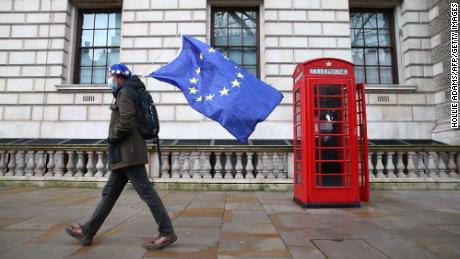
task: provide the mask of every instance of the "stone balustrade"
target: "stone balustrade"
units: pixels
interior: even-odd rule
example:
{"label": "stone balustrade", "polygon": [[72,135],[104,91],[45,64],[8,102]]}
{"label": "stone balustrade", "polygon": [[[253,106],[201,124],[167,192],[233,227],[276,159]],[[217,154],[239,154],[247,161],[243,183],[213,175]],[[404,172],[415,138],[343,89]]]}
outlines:
{"label": "stone balustrade", "polygon": [[[149,147],[149,162],[146,166],[151,180],[155,182],[244,183],[281,183],[288,184],[293,182],[293,160],[292,145],[279,146],[163,146],[161,152],[161,167],[154,146]],[[53,145],[55,146],[0,145],[0,180],[56,180],[89,181],[101,182],[106,181],[110,172],[107,167],[108,161],[105,145]],[[370,183],[410,182],[433,182],[452,183],[460,186],[459,162],[460,158],[460,148],[456,146],[439,145],[441,146],[406,147],[398,146],[370,146],[368,155]]]}

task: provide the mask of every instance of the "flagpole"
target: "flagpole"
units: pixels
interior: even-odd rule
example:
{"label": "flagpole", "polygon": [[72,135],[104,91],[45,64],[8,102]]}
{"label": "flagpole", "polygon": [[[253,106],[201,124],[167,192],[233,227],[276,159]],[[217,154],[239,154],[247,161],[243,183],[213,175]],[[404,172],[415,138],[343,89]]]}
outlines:
{"label": "flagpole", "polygon": [[[175,38],[168,43],[164,48],[162,48],[161,52],[157,55],[153,61],[149,63],[152,67],[156,61],[160,58],[163,53],[164,53],[165,49],[167,49],[176,41],[177,41],[179,35],[179,39],[182,39],[182,34],[181,32],[178,36],[176,33],[176,38]],[[142,78],[146,77],[150,72],[150,68],[148,68],[147,71],[140,76]],[[179,50],[176,55],[177,58],[177,56],[181,51],[182,47],[182,43],[181,42],[181,46]]]}

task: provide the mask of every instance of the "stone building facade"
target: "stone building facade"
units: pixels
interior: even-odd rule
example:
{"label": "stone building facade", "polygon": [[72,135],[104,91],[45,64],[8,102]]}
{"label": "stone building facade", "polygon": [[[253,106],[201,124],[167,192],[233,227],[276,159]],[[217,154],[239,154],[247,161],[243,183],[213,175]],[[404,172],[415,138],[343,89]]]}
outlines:
{"label": "stone building facade", "polygon": [[[449,128],[449,31],[449,1],[442,0],[203,0],[3,0],[0,6],[0,138],[106,138],[112,96],[104,82],[91,83],[97,68],[92,67],[93,74],[85,74],[82,58],[85,25],[84,14],[95,15],[106,12],[109,22],[101,29],[95,20],[93,25],[94,36],[99,29],[115,35],[110,39],[105,38],[106,48],[113,56],[105,57],[105,63],[112,57],[128,65],[135,74],[143,75],[171,61],[179,49],[179,34],[187,34],[210,43],[218,43],[217,35],[228,28],[216,28],[217,16],[245,12],[249,10],[255,14],[255,56],[247,56],[258,64],[255,72],[262,79],[282,91],[285,97],[281,105],[277,107],[267,120],[259,125],[253,135],[252,139],[292,139],[292,74],[296,63],[319,57],[336,57],[359,63],[359,49],[351,32],[354,25],[351,17],[368,17],[376,12],[377,22],[382,28],[368,29],[380,32],[379,37],[388,37],[387,45],[377,52],[364,48],[361,57],[367,61],[367,55],[391,55],[390,67],[384,67],[383,58],[378,56],[375,66],[366,67],[368,132],[369,139],[432,139],[452,144],[460,144],[460,131]],[[149,78],[143,79],[157,104],[162,125],[161,137],[168,139],[232,139],[231,135],[218,125],[190,108],[182,94],[172,86]],[[120,18],[119,25],[110,26],[112,14]],[[390,80],[382,75],[391,69]],[[372,81],[376,70],[381,79]],[[110,43],[119,47],[109,50]],[[380,23],[379,17],[388,22]],[[97,62],[93,55],[93,65]],[[366,24],[362,28],[366,31]]]}

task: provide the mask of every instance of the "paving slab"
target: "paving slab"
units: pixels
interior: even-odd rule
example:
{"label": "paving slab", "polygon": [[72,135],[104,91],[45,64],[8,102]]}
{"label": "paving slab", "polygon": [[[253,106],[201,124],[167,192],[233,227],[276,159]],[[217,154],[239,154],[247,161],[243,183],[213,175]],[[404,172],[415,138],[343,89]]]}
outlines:
{"label": "paving slab", "polygon": [[158,235],[157,226],[150,211],[134,190],[125,189],[96,236],[91,247],[82,247],[64,231],[66,223],[87,222],[101,198],[102,189],[0,187],[0,258],[162,258],[268,258],[417,258],[460,258],[460,191],[376,191],[371,193],[371,202],[362,204],[361,208],[323,209],[303,209],[292,201],[292,192],[201,192],[171,191],[159,192],[173,222],[179,240],[167,249],[157,251],[146,251],[142,242]]}

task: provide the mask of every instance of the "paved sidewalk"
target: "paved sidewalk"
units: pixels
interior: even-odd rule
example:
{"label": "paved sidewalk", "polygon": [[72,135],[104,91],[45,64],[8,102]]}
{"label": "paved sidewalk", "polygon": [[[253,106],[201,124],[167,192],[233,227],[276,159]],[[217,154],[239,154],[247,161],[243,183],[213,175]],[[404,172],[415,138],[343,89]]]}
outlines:
{"label": "paved sidewalk", "polygon": [[0,191],[0,258],[111,258],[201,258],[390,258],[460,258],[460,191],[388,191],[371,193],[372,202],[356,209],[303,209],[293,203],[291,193],[279,192],[160,192],[171,216],[179,238],[177,242],[169,248],[161,251],[147,251],[142,247],[143,239],[157,235],[156,225],[148,209],[133,190],[125,190],[90,247],[82,247],[65,233],[64,226],[70,222],[84,222],[89,217],[100,198],[101,189],[14,188],[2,187]]}

